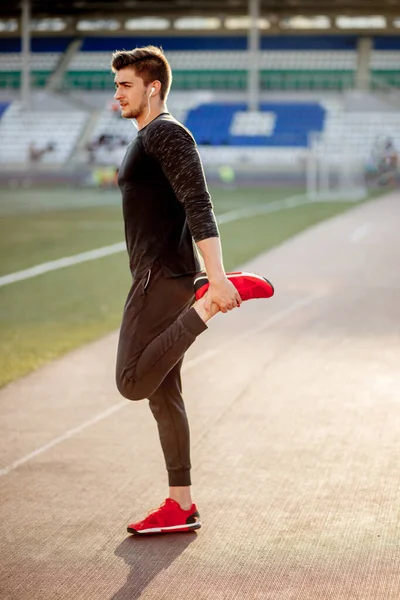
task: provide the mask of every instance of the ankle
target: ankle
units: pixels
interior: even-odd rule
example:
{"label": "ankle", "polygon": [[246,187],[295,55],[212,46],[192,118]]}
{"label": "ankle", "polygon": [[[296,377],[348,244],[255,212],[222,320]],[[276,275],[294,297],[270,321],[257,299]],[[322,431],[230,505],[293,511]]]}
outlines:
{"label": "ankle", "polygon": [[193,503],[190,486],[174,486],[169,488],[169,498],[177,502],[183,510],[189,510]]}
{"label": "ankle", "polygon": [[205,297],[204,297],[194,303],[193,307],[196,311],[202,320],[206,323],[214,317],[219,311],[219,309],[217,305],[213,303],[210,310],[211,311],[207,311],[205,307]]}

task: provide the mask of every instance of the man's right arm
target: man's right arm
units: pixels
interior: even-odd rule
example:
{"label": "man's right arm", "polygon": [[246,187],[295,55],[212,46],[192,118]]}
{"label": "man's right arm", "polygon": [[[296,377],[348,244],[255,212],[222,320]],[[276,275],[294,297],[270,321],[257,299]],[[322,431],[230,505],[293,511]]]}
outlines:
{"label": "man's right arm", "polygon": [[207,275],[210,285],[206,297],[205,307],[207,311],[211,311],[211,306],[214,302],[223,313],[240,305],[242,301],[240,295],[233,284],[226,276],[223,265],[222,252],[220,238],[212,237],[198,242],[197,245],[202,255],[204,262]]}

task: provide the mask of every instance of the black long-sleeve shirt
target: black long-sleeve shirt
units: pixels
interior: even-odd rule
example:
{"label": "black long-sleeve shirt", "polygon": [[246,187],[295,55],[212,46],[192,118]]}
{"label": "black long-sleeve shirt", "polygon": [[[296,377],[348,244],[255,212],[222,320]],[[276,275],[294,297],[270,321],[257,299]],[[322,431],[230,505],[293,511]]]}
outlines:
{"label": "black long-sleeve shirt", "polygon": [[168,113],[162,113],[139,131],[137,136],[129,145],[119,171],[118,183],[122,193],[126,240],[130,264],[131,272],[134,277],[142,277],[157,259],[161,264],[165,276],[197,273],[200,267],[196,250],[192,242],[219,236],[217,225],[200,158],[194,139],[188,130]]}

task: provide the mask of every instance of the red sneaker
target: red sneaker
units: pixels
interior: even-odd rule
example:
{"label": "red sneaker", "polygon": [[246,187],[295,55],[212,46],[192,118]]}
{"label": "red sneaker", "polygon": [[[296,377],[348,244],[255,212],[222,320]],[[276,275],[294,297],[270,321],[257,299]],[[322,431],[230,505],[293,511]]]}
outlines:
{"label": "red sneaker", "polygon": [[142,521],[128,525],[127,531],[135,535],[144,535],[166,533],[187,532],[201,528],[200,517],[196,505],[192,504],[191,508],[187,511],[183,510],[177,502],[170,498],[167,498],[158,509],[151,513]]}
{"label": "red sneaker", "polygon": [[[243,301],[252,299],[263,298],[270,298],[274,293],[273,285],[265,278],[257,274],[245,272],[231,272],[226,274],[227,278],[234,284],[240,295]],[[200,273],[195,277],[194,282],[195,297],[197,301],[204,296],[209,287],[209,282],[206,273]]]}

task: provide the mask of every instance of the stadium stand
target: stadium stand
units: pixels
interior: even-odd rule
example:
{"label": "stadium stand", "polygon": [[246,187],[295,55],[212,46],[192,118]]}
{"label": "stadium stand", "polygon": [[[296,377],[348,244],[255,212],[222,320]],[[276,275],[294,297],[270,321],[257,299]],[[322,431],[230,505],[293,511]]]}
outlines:
{"label": "stadium stand", "polygon": [[[64,82],[66,89],[111,89],[112,81],[109,76],[110,53],[119,48],[128,48],[148,43],[152,43],[163,47],[174,71],[173,90],[209,89],[232,90],[245,90],[247,83],[248,54],[246,53],[247,37],[178,37],[166,37],[151,39],[134,37],[128,38],[86,38],[79,53],[74,56],[67,70]],[[357,63],[356,38],[342,36],[328,37],[318,36],[305,38],[297,36],[263,36],[261,40],[260,68],[261,72],[261,88],[267,90],[316,89],[341,90],[353,85]]]}
{"label": "stadium stand", "polygon": [[4,164],[24,164],[28,162],[40,162],[50,165],[60,165],[65,163],[71,154],[81,135],[88,118],[86,112],[72,111],[31,112],[22,110],[19,103],[13,103],[3,114],[0,120],[0,138],[3,142],[0,146],[0,162]]}
{"label": "stadium stand", "polygon": [[[307,147],[309,131],[322,131],[326,112],[323,107],[316,103],[292,103],[263,103],[260,107],[261,111],[253,114],[246,112],[246,104],[204,104],[189,112],[186,122],[187,127],[191,130],[200,145],[260,146]],[[246,117],[238,122],[237,117],[242,116]],[[263,114],[268,117],[267,121],[263,118]],[[262,130],[265,123],[267,130]]]}
{"label": "stadium stand", "polygon": [[371,54],[370,67],[372,78],[372,87],[378,87],[381,83],[395,87],[400,87],[400,37],[389,36],[387,37],[378,37],[374,39],[374,49]]}
{"label": "stadium stand", "polygon": [[7,102],[0,102],[0,118],[9,106],[9,103]]}
{"label": "stadium stand", "polygon": [[[201,97],[194,94],[188,102],[187,107],[191,102],[192,110],[179,110],[184,98],[178,95],[168,106],[171,113],[188,127],[194,134],[204,161],[207,167],[226,164],[241,164],[245,162],[272,167],[298,168],[307,148],[310,131],[319,131],[323,129],[326,112],[325,107],[318,103],[297,102],[263,103],[258,112],[247,112],[245,103],[234,103],[198,102]],[[119,165],[125,145],[136,136],[136,131],[130,122],[121,118],[108,108],[101,113],[88,145],[90,160],[98,164],[106,164]]]}
{"label": "stadium stand", "polygon": [[[31,67],[31,74],[32,84],[34,87],[41,88],[45,86],[52,72],[53,72],[67,47],[73,38],[44,37],[42,38],[32,38]],[[6,38],[0,40],[0,88],[19,88],[21,77],[21,42],[19,38]]]}
{"label": "stadium stand", "polygon": [[[73,56],[64,77],[64,88],[98,90],[112,88],[112,80],[109,76],[110,53],[119,48],[128,48],[147,43],[154,43],[163,47],[174,70],[174,90],[208,89],[223,90],[245,90],[247,82],[248,56],[246,51],[248,39],[244,36],[143,37],[94,37],[85,37],[80,51]],[[261,89],[266,90],[343,90],[353,86],[357,63],[357,38],[353,36],[262,36],[261,41],[260,66]],[[45,86],[51,73],[73,39],[66,37],[32,38],[32,80],[35,87]],[[375,81],[400,86],[400,42],[398,36],[377,37],[370,61],[370,69]],[[20,41],[16,38],[0,39],[0,88],[17,88],[20,84]]]}
{"label": "stadium stand", "polygon": [[355,112],[337,111],[331,110],[327,114],[323,136],[324,142],[337,152],[350,151],[365,159],[370,157],[371,150],[378,139],[383,138],[391,139],[397,148],[400,148],[400,115],[398,111],[389,112],[385,113],[381,112]]}
{"label": "stadium stand", "polygon": [[125,140],[131,140],[136,130],[133,124],[128,120],[122,118],[119,113],[116,113],[107,108],[102,111],[91,136],[92,140],[98,138],[102,135],[111,136],[117,136]]}
{"label": "stadium stand", "polygon": [[[143,37],[94,37],[85,37],[80,51],[72,58],[64,78],[64,86],[68,89],[112,89],[112,80],[109,76],[110,53],[119,48],[128,48],[147,43],[154,43],[163,47],[174,70],[174,90],[215,89],[242,90],[246,88],[248,63],[247,38],[243,36]],[[261,72],[261,87],[265,90],[343,90],[352,86],[357,65],[357,37],[340,36],[262,36],[261,41],[260,68]],[[67,37],[33,37],[32,42],[32,78],[34,87],[43,87],[73,38]],[[369,67],[375,80],[400,87],[400,40],[398,36],[376,37]],[[0,39],[0,88],[17,88],[20,84],[20,40],[16,38]]]}
{"label": "stadium stand", "polygon": [[136,128],[130,120],[123,119],[118,112],[106,108],[98,114],[99,116],[90,136],[89,141],[85,144],[85,148],[88,162],[92,164],[112,164],[117,167],[120,164],[128,144],[136,135]]}
{"label": "stadium stand", "polygon": [[[247,113],[243,94],[247,86],[248,70],[247,38],[243,36],[199,36],[101,37],[92,36],[84,38],[80,50],[73,55],[64,75],[64,87],[76,95],[109,96],[114,83],[110,70],[110,54],[116,49],[151,43],[162,46],[173,68],[174,76],[172,92],[168,106],[173,115],[191,129],[205,154],[214,156],[211,147],[222,146],[231,154],[234,147],[241,148],[240,153],[263,147],[267,159],[292,163],[308,145],[310,132],[319,132],[334,146],[344,144],[365,156],[378,136],[391,135],[399,148],[398,112],[374,112],[372,107],[365,112],[346,112],[340,92],[354,86],[357,64],[357,36],[334,36],[261,36],[260,79],[262,92],[273,93],[274,102],[262,102],[259,113]],[[43,154],[41,161],[46,164],[65,164],[85,131],[85,145],[95,147],[99,140],[109,140],[116,151],[136,135],[132,124],[122,119],[110,109],[109,101],[99,100],[92,114],[74,109],[65,113],[53,108],[50,112],[22,113],[18,105],[0,108],[4,113],[0,123],[0,134],[6,142],[0,150],[1,163],[20,163],[29,160],[29,147],[32,142],[43,148],[54,145],[53,150]],[[373,88],[388,84],[400,86],[400,38],[392,36],[375,38],[369,62]],[[32,79],[34,87],[43,87],[74,39],[63,37],[32,38]],[[20,86],[20,41],[16,38],[0,39],[0,87],[16,88]],[[317,101],[293,101],[300,90],[312,94]],[[330,105],[325,102],[324,93],[336,94],[337,102]],[[92,126],[84,127],[90,117]]]}
{"label": "stadium stand", "polygon": [[[101,136],[112,137],[131,141],[136,136],[136,129],[132,122],[121,117],[118,103],[109,103],[109,94],[105,94],[102,105],[106,104],[106,107],[99,111],[99,117],[95,126],[90,136],[90,143],[96,143]],[[185,124],[190,110],[196,108],[203,102],[209,101],[213,95],[206,92],[183,93],[175,92],[168,98],[168,109],[173,114],[176,119]]]}

